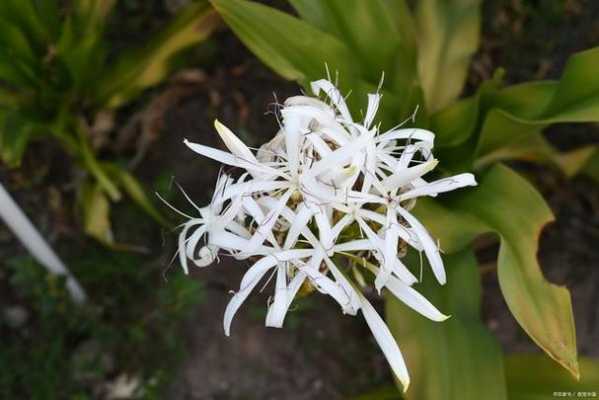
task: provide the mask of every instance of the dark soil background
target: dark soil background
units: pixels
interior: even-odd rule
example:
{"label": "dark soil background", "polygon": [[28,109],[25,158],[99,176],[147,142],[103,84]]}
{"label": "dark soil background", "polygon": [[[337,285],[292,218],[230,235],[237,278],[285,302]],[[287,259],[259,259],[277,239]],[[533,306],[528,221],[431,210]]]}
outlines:
{"label": "dark soil background", "polygon": [[[341,399],[392,382],[386,363],[362,319],[343,316],[332,302],[323,297],[311,296],[288,316],[284,330],[264,328],[266,295],[253,295],[237,315],[229,339],[223,335],[222,317],[230,290],[236,290],[243,271],[240,265],[223,258],[221,263],[204,269],[194,269],[192,277],[204,283],[205,298],[186,323],[180,339],[185,341],[186,354],[166,397],[172,400],[284,399],[288,400]],[[135,172],[147,185],[157,187],[157,181],[165,181],[177,205],[184,209],[190,209],[176,192],[173,182],[177,181],[198,204],[208,203],[219,166],[188,151],[182,143],[183,138],[215,146],[221,146],[211,124],[216,117],[238,133],[246,143],[258,145],[273,135],[277,128],[276,120],[270,111],[275,98],[283,99],[300,91],[296,84],[285,81],[263,66],[229,31],[223,30],[193,55],[204,69],[186,70],[170,83],[147,96],[141,116],[153,122],[147,147]],[[534,79],[557,79],[568,56],[577,51],[599,45],[599,0],[489,0],[484,2],[483,36],[481,49],[474,60],[467,86],[473,87],[491,76],[496,67],[506,68],[506,81],[513,83]],[[556,222],[546,228],[542,237],[539,257],[546,275],[551,281],[569,286],[573,298],[580,354],[599,357],[599,245],[599,186],[584,177],[568,180],[557,172],[518,164],[519,169],[539,187],[555,213]],[[49,209],[34,218],[51,241],[67,242],[77,236],[76,224],[67,210],[52,207],[52,196],[69,199],[71,195],[60,190],[69,179],[68,165],[50,145],[33,147],[22,171],[8,173],[0,169],[0,177],[16,195],[17,200],[27,210]],[[499,290],[495,273],[491,268],[483,276],[485,291],[483,314],[489,327],[497,336],[506,351],[538,351],[510,314]],[[599,128],[595,125],[563,125],[548,132],[549,138],[563,150],[599,141]],[[143,10],[147,14],[128,22],[145,29],[158,23],[169,14],[161,2],[155,1]],[[151,233],[155,252],[166,260],[173,254],[175,234],[165,232],[162,239]],[[0,230],[0,256],[22,252],[7,232]],[[20,186],[21,174],[37,174],[44,177],[32,185]],[[127,232],[127,227],[117,223],[117,233],[129,238],[146,237],[146,232]],[[123,154],[135,153],[136,144],[123,137]],[[169,269],[165,260],[165,286],[170,274],[180,273],[176,263]],[[133,35],[119,40],[135,42],[143,38]],[[51,171],[40,171],[38,165],[51,165]],[[131,117],[123,114],[120,122],[125,126]],[[289,9],[281,0],[274,4]],[[67,245],[58,248],[68,253]],[[172,7],[176,1],[166,1]]]}

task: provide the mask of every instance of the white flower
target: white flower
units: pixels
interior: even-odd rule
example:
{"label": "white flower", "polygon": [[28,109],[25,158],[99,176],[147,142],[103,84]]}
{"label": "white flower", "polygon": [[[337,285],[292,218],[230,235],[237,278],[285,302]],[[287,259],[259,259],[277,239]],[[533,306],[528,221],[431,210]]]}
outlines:
{"label": "white flower", "polygon": [[375,276],[374,285],[378,293],[385,288],[402,302],[431,320],[442,321],[447,318],[411,286],[419,280],[401,260],[406,245],[425,254],[439,283],[444,284],[446,279],[442,260],[437,244],[424,227],[410,212],[416,199],[422,196],[432,196],[466,186],[476,185],[473,175],[468,173],[427,182],[423,177],[439,164],[433,157],[434,133],[422,129],[397,127],[382,133],[374,121],[381,97],[378,93],[370,94],[364,119],[359,122],[354,120],[342,95],[330,81],[320,80],[310,84],[315,97],[299,96],[288,98],[281,109],[280,131],[254,154],[233,132],[216,120],[215,127],[229,152],[219,150],[185,140],[185,144],[195,152],[240,170],[239,179],[221,173],[210,205],[202,208],[195,207],[200,217],[187,216],[179,237],[179,257],[186,273],[188,258],[196,265],[203,267],[218,259],[218,252],[225,252],[238,258],[252,258],[253,263],[243,277],[239,289],[228,303],[224,318],[224,331],[229,335],[233,317],[247,297],[266,276],[276,275],[274,295],[269,305],[265,325],[280,328],[289,308],[302,285],[309,285],[334,299],[345,313],[355,315],[360,310],[395,373],[407,390],[409,375],[399,348],[387,327],[348,272],[349,264]]}

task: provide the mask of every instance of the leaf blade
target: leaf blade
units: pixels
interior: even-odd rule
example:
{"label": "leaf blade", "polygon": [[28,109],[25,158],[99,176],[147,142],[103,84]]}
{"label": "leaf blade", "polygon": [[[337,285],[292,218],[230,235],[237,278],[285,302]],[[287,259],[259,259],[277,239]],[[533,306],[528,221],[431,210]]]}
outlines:
{"label": "leaf blade", "polygon": [[[469,243],[476,235],[488,232],[498,233],[501,242],[498,263],[498,273],[501,290],[510,310],[520,325],[528,334],[546,353],[574,375],[578,375],[576,339],[570,296],[567,289],[550,283],[544,278],[536,257],[539,237],[544,226],[553,220],[553,215],[541,196],[527,181],[505,166],[497,165],[483,175],[478,188],[446,196],[443,201],[419,201],[417,215],[430,224],[433,235],[440,239],[442,245],[454,250]],[[439,227],[438,218],[448,219],[455,223],[467,225],[468,232],[464,236],[451,233],[447,227]],[[425,210],[434,204],[434,210]],[[456,244],[456,238],[462,240]]]}

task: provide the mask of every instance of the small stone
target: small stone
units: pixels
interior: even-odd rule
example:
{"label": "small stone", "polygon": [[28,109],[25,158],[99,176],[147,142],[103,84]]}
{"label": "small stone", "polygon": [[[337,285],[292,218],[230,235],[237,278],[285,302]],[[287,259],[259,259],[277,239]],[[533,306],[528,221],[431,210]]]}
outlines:
{"label": "small stone", "polygon": [[23,307],[19,306],[10,306],[3,309],[3,317],[6,323],[10,328],[17,329],[22,327],[26,323],[29,318],[29,314],[27,310]]}

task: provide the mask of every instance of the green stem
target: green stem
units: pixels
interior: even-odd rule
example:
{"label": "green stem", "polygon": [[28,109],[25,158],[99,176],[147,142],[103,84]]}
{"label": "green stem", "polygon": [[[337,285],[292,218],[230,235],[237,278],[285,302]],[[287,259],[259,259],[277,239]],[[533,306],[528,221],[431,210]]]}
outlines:
{"label": "green stem", "polygon": [[101,187],[108,195],[112,201],[117,201],[121,199],[121,194],[115,184],[112,182],[98,162],[92,150],[86,134],[83,128],[79,127],[76,130],[79,141],[79,152],[85,166],[88,170],[96,179]]}

